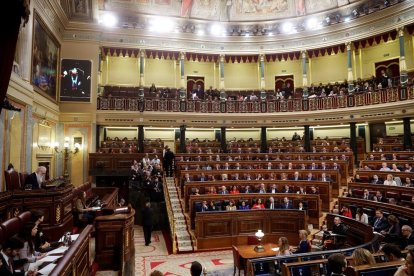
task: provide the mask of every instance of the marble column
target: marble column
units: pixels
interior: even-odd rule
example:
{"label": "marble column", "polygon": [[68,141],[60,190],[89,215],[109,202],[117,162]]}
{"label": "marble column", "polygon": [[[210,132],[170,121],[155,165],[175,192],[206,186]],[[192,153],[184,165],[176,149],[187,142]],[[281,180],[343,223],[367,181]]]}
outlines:
{"label": "marble column", "polygon": [[221,147],[222,152],[226,153],[227,151],[226,134],[226,127],[221,127],[220,137]]}
{"label": "marble column", "polygon": [[304,148],[306,152],[311,152],[311,148],[310,135],[310,127],[309,125],[305,125],[304,128]]}
{"label": "marble column", "polygon": [[357,148],[357,143],[356,128],[356,124],[355,122],[351,122],[350,125],[350,146],[353,152],[354,158],[354,164],[358,164],[358,160],[357,155],[358,157]]}
{"label": "marble column", "polygon": [[144,88],[145,82],[144,78],[145,68],[145,50],[141,49],[139,53],[139,70],[140,74],[139,79],[139,97],[143,98],[144,96]]}
{"label": "marble column", "polygon": [[184,52],[180,52],[180,99],[183,100],[187,98],[186,92],[185,75],[185,69],[184,65],[185,59],[185,54]]}
{"label": "marble column", "polygon": [[225,87],[224,80],[224,69],[225,55],[223,54],[221,54],[219,60],[219,77],[220,75],[219,81],[220,99],[220,100],[225,101],[226,99]]}
{"label": "marble column", "polygon": [[185,153],[186,151],[186,127],[187,126],[183,125],[181,126],[180,127],[180,153]]}
{"label": "marble column", "polygon": [[412,144],[411,125],[410,118],[407,117],[403,118],[403,131],[404,129],[403,136],[404,149],[407,150],[411,150],[412,148]]}
{"label": "marble column", "polygon": [[265,56],[264,54],[260,54],[259,57],[260,79],[260,96],[262,101],[265,101],[267,97],[265,87]]}
{"label": "marble column", "polygon": [[261,127],[261,131],[260,135],[261,139],[261,153],[265,153],[268,152],[267,145],[267,127]]}
{"label": "marble column", "polygon": [[138,128],[138,152],[140,153],[144,153],[144,127],[143,125],[139,125]]}
{"label": "marble column", "polygon": [[405,87],[406,86],[408,81],[407,68],[405,56],[405,47],[404,42],[405,44],[404,32],[404,28],[402,27],[397,29],[399,37],[399,48],[400,56],[399,60],[400,76],[400,83],[402,87]]}
{"label": "marble column", "polygon": [[306,50],[301,52],[302,60],[302,80],[303,94],[303,98],[307,98],[308,96],[308,87],[307,70],[307,52]]}
{"label": "marble column", "polygon": [[347,65],[348,75],[347,79],[348,83],[348,92],[349,94],[353,94],[355,88],[354,87],[353,81],[354,81],[353,73],[352,58],[352,43],[350,42],[346,42],[345,45],[346,45],[347,55]]}

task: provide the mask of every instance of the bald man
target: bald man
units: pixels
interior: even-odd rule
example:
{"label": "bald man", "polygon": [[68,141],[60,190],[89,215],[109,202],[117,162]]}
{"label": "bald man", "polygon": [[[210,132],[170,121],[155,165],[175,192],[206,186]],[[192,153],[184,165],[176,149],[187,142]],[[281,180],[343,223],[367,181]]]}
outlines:
{"label": "bald man", "polygon": [[37,168],[36,171],[31,174],[26,178],[25,183],[25,188],[30,189],[37,189],[41,188],[41,185],[42,183],[45,179],[46,171],[47,171],[46,167],[42,166],[41,166]]}

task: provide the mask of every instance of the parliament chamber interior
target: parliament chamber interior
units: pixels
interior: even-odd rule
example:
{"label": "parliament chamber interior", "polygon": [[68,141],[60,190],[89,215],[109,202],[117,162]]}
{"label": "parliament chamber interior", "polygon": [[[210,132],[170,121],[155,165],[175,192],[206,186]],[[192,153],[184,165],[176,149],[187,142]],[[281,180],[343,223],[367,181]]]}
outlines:
{"label": "parliament chamber interior", "polygon": [[4,6],[0,20],[5,27],[0,45],[0,224],[0,275],[98,275],[202,275],[363,276],[414,275],[414,134],[414,0],[18,0]]}

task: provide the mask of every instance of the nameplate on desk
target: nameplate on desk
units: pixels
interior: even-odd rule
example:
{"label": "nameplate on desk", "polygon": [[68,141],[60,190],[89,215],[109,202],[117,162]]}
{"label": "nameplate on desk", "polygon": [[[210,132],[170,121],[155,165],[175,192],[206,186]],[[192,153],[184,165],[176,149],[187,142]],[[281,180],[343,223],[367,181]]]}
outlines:
{"label": "nameplate on desk", "polygon": [[122,207],[114,209],[114,213],[116,214],[125,213],[129,213],[129,208],[127,207]]}

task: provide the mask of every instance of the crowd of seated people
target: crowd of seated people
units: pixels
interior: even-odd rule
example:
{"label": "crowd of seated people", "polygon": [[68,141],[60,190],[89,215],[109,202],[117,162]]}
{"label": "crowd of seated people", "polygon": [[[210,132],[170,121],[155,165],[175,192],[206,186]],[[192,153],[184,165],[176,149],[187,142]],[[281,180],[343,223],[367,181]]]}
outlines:
{"label": "crowd of seated people", "polygon": [[250,210],[261,209],[267,209],[271,210],[280,209],[294,209],[306,211],[306,202],[299,202],[297,206],[293,206],[292,201],[288,197],[284,197],[280,202],[271,196],[264,201],[263,202],[261,198],[253,199],[250,204],[248,200],[241,199],[236,202],[235,200],[229,200],[224,198],[220,200],[213,200],[209,201],[203,200],[200,204],[196,204],[195,212],[222,211]]}
{"label": "crowd of seated people", "polygon": [[409,194],[403,194],[399,197],[400,196],[391,197],[387,197],[380,191],[374,188],[373,190],[365,189],[363,190],[362,195],[360,190],[356,190],[354,193],[354,190],[350,188],[350,189],[344,191],[343,195],[344,197],[348,197],[361,198],[361,199],[373,201],[387,203],[396,205],[400,205],[405,207],[414,208],[414,195],[413,193]]}
{"label": "crowd of seated people", "polygon": [[268,180],[305,181],[316,181],[331,182],[332,180],[330,176],[326,173],[322,173],[318,178],[311,172],[305,174],[301,174],[298,170],[293,173],[283,173],[279,174],[272,172],[268,174],[254,173],[236,173],[232,174],[222,173],[217,177],[213,174],[206,174],[203,172],[199,175],[194,177],[188,173],[185,173],[182,179],[182,184],[195,181],[199,182],[210,181],[216,181],[220,180],[224,181],[239,180],[244,180],[248,181],[255,180]]}
{"label": "crowd of seated people", "polygon": [[163,198],[163,170],[161,166],[160,160],[156,154],[152,160],[147,153],[140,162],[135,160],[131,166],[130,183],[130,187],[140,190],[147,194],[150,197],[151,201],[161,201]]}
{"label": "crowd of seated people", "polygon": [[213,186],[208,186],[200,188],[193,188],[192,195],[215,194],[227,195],[228,194],[247,194],[251,193],[266,194],[285,193],[308,194],[319,194],[318,188],[314,186],[306,187],[300,186],[294,187],[296,186],[285,184],[280,190],[277,184],[272,184],[267,187],[265,183],[262,183],[256,186],[252,186],[248,185],[244,187],[241,187],[237,185],[230,186],[229,190],[225,185],[221,186],[218,190]]}
{"label": "crowd of seated people", "polygon": [[58,242],[49,243],[45,238],[42,231],[42,225],[44,218],[43,212],[34,209],[31,213],[31,218],[20,228],[18,232],[3,242],[0,254],[1,263],[0,264],[0,275],[38,275],[38,266],[43,264],[39,263],[35,264],[46,256],[46,253],[63,245],[63,242],[56,241]]}

